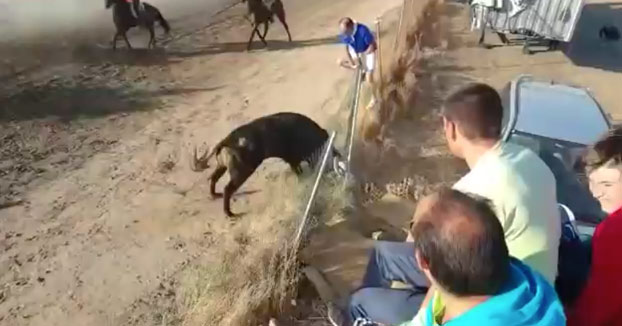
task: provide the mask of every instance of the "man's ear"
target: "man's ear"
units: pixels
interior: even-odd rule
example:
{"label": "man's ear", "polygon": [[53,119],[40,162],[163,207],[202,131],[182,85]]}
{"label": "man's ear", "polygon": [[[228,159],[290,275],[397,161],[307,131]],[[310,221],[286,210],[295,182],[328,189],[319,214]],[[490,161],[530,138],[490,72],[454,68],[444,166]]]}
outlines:
{"label": "man's ear", "polygon": [[429,264],[427,260],[426,260],[418,249],[416,249],[415,252],[415,254],[419,269],[423,271],[428,271],[429,269]]}
{"label": "man's ear", "polygon": [[424,273],[424,274],[428,280],[432,285],[435,285],[435,280],[432,276],[430,270],[429,262],[425,259],[419,250],[415,250],[415,254],[418,266],[420,271]]}
{"label": "man's ear", "polygon": [[457,139],[457,126],[454,122],[447,119],[448,118],[443,117],[443,124],[446,136],[449,140],[454,141]]}

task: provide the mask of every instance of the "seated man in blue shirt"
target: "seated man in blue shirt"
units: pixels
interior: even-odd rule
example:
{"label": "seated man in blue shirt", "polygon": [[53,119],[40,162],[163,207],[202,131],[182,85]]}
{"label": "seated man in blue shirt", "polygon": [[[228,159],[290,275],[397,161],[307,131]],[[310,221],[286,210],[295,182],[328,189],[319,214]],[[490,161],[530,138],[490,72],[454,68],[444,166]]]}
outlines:
{"label": "seated man in blue shirt", "polygon": [[389,293],[383,289],[375,290],[376,295],[372,304],[356,307],[355,314],[344,316],[334,309],[329,309],[329,320],[336,326],[500,326],[565,326],[566,322],[562,306],[553,287],[543,276],[520,261],[510,256],[503,228],[489,201],[475,195],[469,195],[447,187],[419,201],[415,213],[411,233],[415,239],[412,248],[418,269],[431,284],[430,300],[422,304],[415,318],[406,318],[399,310],[405,301],[418,305],[410,296],[418,296],[411,291]]}
{"label": "seated man in blue shirt", "polygon": [[373,34],[369,28],[365,25],[357,22],[348,17],[344,17],[339,21],[340,29],[340,33],[339,37],[342,43],[346,45],[347,60],[340,60],[339,64],[344,67],[354,69],[358,68],[361,64],[365,73],[366,79],[372,90],[372,100],[368,107],[371,108],[375,103],[375,98],[373,88],[373,73],[375,66],[375,53],[377,49],[377,45]]}

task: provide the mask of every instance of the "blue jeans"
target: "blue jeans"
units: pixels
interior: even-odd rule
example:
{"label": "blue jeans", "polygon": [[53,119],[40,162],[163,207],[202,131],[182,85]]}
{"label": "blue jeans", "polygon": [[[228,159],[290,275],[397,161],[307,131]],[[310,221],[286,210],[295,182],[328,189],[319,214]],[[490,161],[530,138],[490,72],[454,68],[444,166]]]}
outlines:
{"label": "blue jeans", "polygon": [[[419,269],[415,257],[413,244],[406,242],[395,242],[377,241],[373,249],[361,287],[350,296],[346,318],[350,318],[345,326],[350,326],[355,318],[367,318],[375,322],[390,325],[396,325],[411,320],[417,313],[429,287],[429,283],[425,275]],[[410,289],[392,289],[391,284],[393,280],[409,285]]]}

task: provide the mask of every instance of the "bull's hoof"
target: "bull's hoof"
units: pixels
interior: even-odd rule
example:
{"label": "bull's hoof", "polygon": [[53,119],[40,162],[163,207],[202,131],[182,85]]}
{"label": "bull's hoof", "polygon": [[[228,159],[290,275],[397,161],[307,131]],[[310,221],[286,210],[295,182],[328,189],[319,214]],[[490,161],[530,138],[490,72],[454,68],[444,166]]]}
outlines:
{"label": "bull's hoof", "polygon": [[221,193],[213,193],[212,195],[211,193],[211,198],[214,199],[219,199],[223,197],[223,194]]}

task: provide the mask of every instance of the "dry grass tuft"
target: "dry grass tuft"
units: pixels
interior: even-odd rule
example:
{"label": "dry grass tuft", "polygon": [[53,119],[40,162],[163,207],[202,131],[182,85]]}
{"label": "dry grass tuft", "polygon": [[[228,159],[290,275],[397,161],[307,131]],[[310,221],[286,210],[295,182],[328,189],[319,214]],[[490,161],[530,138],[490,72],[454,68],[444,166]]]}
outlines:
{"label": "dry grass tuft", "polygon": [[430,0],[422,2],[406,0],[404,10],[408,13],[404,22],[403,29],[398,37],[396,53],[390,56],[394,58],[389,64],[389,71],[383,76],[379,76],[381,80],[378,84],[378,93],[381,99],[378,110],[365,112],[365,118],[362,126],[364,139],[369,142],[382,137],[383,128],[396,119],[411,111],[416,95],[417,72],[422,60],[422,47],[427,46],[432,46],[438,37],[437,23],[441,0]]}
{"label": "dry grass tuft", "polygon": [[[263,210],[251,216],[244,216],[230,232],[222,234],[218,249],[210,259],[209,263],[194,268],[186,273],[181,286],[183,294],[180,306],[183,321],[182,325],[225,325],[238,326],[266,324],[269,318],[287,313],[291,299],[295,298],[299,274],[299,262],[293,248],[293,238],[298,226],[314,180],[314,175],[310,175],[300,180],[290,174],[282,173],[270,186],[266,197],[269,201]],[[325,176],[313,209],[311,222],[308,229],[315,227],[319,222],[341,213],[344,203],[340,181],[330,176]]]}
{"label": "dry grass tuft", "polygon": [[[379,103],[373,110],[362,110],[360,127],[361,143],[367,153],[364,157],[371,157],[377,162],[381,160],[386,147],[386,140],[390,124],[406,116],[413,117],[423,114],[415,111],[415,104],[419,94],[418,76],[423,59],[423,48],[434,46],[438,43],[439,33],[438,23],[442,0],[431,0],[421,1],[409,0],[404,3],[404,19],[402,28],[398,33],[396,47],[393,53],[382,54],[389,59],[387,63],[389,67],[383,76],[378,76],[380,81],[376,83],[377,91],[380,97]],[[361,101],[362,105],[366,105],[367,101]],[[360,98],[365,98],[366,94]]]}

